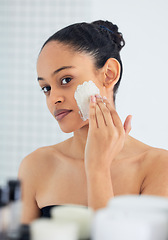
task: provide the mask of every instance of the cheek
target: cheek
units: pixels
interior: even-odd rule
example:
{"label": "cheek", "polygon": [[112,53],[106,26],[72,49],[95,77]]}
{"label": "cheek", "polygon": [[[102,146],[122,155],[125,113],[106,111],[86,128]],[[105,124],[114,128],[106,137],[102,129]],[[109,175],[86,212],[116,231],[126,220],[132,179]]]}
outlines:
{"label": "cheek", "polygon": [[50,102],[46,99],[46,104],[51,114],[53,115],[54,112],[53,107]]}

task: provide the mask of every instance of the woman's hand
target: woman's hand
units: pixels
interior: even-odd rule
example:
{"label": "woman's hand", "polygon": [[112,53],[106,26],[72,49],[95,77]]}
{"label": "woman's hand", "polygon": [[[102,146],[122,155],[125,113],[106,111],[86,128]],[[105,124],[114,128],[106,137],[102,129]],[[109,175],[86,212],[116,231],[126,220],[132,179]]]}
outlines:
{"label": "woman's hand", "polygon": [[128,115],[123,126],[121,121],[114,107],[111,106],[107,99],[102,98],[96,94],[96,98],[93,96],[91,96],[90,106],[89,119],[89,127],[87,139],[85,149],[85,164],[86,172],[108,171],[110,170],[110,166],[112,162],[115,158],[120,152],[123,148],[125,140],[131,129],[131,120],[132,116]]}

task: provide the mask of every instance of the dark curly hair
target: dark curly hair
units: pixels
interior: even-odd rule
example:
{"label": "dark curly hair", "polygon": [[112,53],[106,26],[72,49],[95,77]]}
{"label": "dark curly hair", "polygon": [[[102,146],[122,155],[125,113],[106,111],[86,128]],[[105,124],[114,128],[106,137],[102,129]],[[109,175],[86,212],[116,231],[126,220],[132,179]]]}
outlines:
{"label": "dark curly hair", "polygon": [[76,51],[81,52],[85,52],[93,57],[95,63],[95,67],[99,69],[103,67],[106,62],[109,58],[113,58],[117,59],[121,66],[120,77],[118,81],[115,85],[113,91],[113,97],[114,103],[116,95],[120,82],[122,76],[123,68],[120,56],[120,51],[125,44],[122,34],[118,30],[118,26],[108,21],[99,20],[91,23],[81,22],[83,23],[76,23],[68,26],[60,30],[52,35],[44,44],[41,49],[42,50],[47,43],[51,41],[58,41],[72,47]]}

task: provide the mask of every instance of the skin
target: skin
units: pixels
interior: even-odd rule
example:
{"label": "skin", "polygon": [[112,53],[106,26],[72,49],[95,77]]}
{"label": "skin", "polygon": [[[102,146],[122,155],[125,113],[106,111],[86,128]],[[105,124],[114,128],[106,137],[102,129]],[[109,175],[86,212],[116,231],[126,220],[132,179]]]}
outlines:
{"label": "skin", "polygon": [[[71,109],[73,111],[61,120],[57,122],[64,133],[73,132],[74,136],[62,142],[55,145],[40,148],[33,152],[23,159],[19,171],[19,177],[22,182],[23,203],[22,218],[22,223],[28,223],[40,216],[40,208],[50,205],[74,203],[75,204],[88,206],[96,210],[105,207],[110,199],[117,195],[132,194],[143,194],[156,195],[168,197],[168,151],[151,147],[133,138],[129,134],[131,127],[131,115],[128,115],[123,125],[116,111],[113,101],[113,88],[119,78],[120,70],[120,66],[117,60],[110,58],[101,69],[96,69],[94,65],[94,59],[88,54],[75,52],[70,46],[66,46],[61,43],[52,41],[48,43],[43,49],[40,54],[37,63],[37,69],[40,85],[45,91],[47,105],[49,110],[53,116],[56,109]],[[92,97],[90,103],[89,120],[83,121],[80,117],[78,108],[74,97],[74,93],[78,85],[90,80],[92,80],[100,90],[100,96]],[[67,66],[69,67],[53,74],[57,69]],[[106,100],[102,99],[101,96],[106,96]]]}

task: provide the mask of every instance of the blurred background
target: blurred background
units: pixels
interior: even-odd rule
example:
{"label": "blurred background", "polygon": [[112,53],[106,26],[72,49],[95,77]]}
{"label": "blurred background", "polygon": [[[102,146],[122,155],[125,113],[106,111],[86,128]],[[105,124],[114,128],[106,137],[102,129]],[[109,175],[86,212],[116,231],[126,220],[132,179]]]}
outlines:
{"label": "blurred background", "polygon": [[45,101],[45,97],[37,83],[36,62],[40,48],[48,37],[61,28],[72,23],[84,21],[89,22],[100,19],[111,21],[119,26],[119,30],[122,32],[126,42],[126,45],[121,52],[124,68],[123,78],[120,86],[116,101],[117,110],[123,122],[128,114],[133,114],[131,135],[141,141],[154,147],[168,149],[168,117],[167,108],[168,96],[167,92],[168,88],[167,68],[168,64],[168,35],[167,31],[168,27],[168,2],[165,0],[122,0],[118,1],[108,0],[0,0],[0,102],[0,184],[4,184],[7,179],[16,177],[21,160],[27,155],[39,147],[58,143],[72,136],[74,133],[66,134],[61,131],[57,122],[48,111]]}

